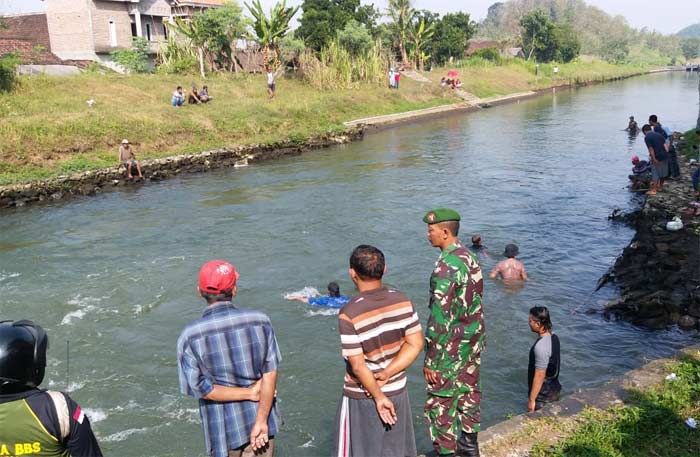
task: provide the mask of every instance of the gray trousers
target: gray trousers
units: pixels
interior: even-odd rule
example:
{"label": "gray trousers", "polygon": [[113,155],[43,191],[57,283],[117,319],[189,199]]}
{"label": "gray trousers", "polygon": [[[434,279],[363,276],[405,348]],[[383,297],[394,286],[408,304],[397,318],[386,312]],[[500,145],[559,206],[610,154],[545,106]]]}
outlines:
{"label": "gray trousers", "polygon": [[408,392],[389,397],[396,409],[397,421],[393,426],[386,426],[380,419],[372,399],[353,399],[343,396],[337,411],[335,422],[335,437],[332,457],[415,457],[417,453]]}

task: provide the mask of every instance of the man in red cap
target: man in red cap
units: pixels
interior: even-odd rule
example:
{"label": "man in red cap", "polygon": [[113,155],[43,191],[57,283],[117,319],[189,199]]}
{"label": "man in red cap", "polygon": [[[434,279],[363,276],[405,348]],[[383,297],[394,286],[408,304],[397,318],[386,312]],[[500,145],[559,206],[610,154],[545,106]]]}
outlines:
{"label": "man in red cap", "polygon": [[277,369],[280,359],[279,349],[269,317],[258,311],[238,308],[231,303],[237,291],[238,272],[232,264],[221,260],[214,260],[203,264],[199,274],[199,292],[208,305],[201,318],[189,323],[180,335],[177,345],[179,375],[181,392],[198,399],[208,455],[215,457],[270,456],[274,454],[274,437],[279,429],[280,420],[275,403]]}

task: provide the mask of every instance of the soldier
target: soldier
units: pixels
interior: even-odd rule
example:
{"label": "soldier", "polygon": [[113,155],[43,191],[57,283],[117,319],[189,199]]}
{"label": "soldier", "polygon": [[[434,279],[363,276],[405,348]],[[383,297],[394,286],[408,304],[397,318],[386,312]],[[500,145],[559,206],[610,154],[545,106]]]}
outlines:
{"label": "soldier", "polygon": [[442,249],[430,279],[430,314],[426,331],[426,351],[424,375],[428,384],[425,414],[434,448],[441,455],[453,455],[461,457],[479,457],[477,434],[480,428],[480,401],[481,395],[479,379],[480,357],[484,344],[484,326],[482,308],[483,279],[480,267],[475,257],[462,244],[458,238],[460,216],[455,210],[442,208],[429,211],[422,220],[428,224],[428,238],[432,246]]}

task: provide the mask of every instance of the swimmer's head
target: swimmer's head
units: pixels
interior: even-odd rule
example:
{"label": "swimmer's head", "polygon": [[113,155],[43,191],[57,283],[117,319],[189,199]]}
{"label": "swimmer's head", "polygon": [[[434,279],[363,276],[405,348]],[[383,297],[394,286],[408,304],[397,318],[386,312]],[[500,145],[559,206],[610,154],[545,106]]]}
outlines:
{"label": "swimmer's head", "polygon": [[340,295],[339,285],[335,282],[330,282],[327,287],[330,296],[333,297],[339,297]]}
{"label": "swimmer's head", "polygon": [[471,240],[473,245],[478,246],[482,245],[481,244],[481,236],[478,234],[476,234],[472,236]]}
{"label": "swimmer's head", "polygon": [[632,164],[637,165],[640,161],[639,157],[635,155],[634,157],[633,155],[631,162],[632,160]]}
{"label": "swimmer's head", "polygon": [[509,258],[513,258],[517,256],[519,252],[519,249],[517,245],[513,244],[508,244],[505,248],[504,256]]}

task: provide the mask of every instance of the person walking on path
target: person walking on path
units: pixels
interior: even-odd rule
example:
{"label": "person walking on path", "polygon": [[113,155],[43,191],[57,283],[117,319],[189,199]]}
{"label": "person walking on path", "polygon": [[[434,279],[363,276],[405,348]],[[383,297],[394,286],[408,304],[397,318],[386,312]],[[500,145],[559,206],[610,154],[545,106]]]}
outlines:
{"label": "person walking on path", "polygon": [[492,279],[496,279],[500,278],[506,281],[526,281],[528,277],[523,263],[515,258],[519,253],[519,249],[517,245],[513,244],[508,244],[505,248],[504,255],[508,259],[498,262],[488,276]]}
{"label": "person walking on path", "polygon": [[652,131],[652,127],[646,123],[642,128],[642,132],[645,136],[644,140],[650,155],[652,166],[652,177],[651,188],[646,195],[656,195],[657,191],[662,188],[665,180],[668,176],[668,147],[663,136],[656,131]]}
{"label": "person walking on path", "polygon": [[127,139],[123,139],[119,148],[119,159],[120,163],[126,167],[128,180],[133,178],[132,169],[135,167],[138,173],[138,178],[143,178],[140,165],[136,158],[132,147]]}
{"label": "person walking on path", "polygon": [[374,246],[360,245],[353,252],[350,258],[349,274],[359,293],[339,312],[339,330],[346,367],[343,392],[335,421],[334,457],[416,457],[416,446],[408,393],[406,388],[407,378],[406,370],[420,354],[423,344],[423,337],[418,316],[413,304],[404,294],[395,289],[383,286],[382,279],[385,269],[384,254]]}
{"label": "person walking on path", "polygon": [[560,368],[560,346],[558,336],[552,333],[552,324],[548,308],[541,306],[531,307],[529,314],[529,324],[531,331],[537,334],[538,338],[532,347],[529,354],[528,377],[528,390],[529,394],[527,407],[528,413],[541,409],[547,403],[559,400],[561,386],[558,379]]}
{"label": "person walking on path", "polygon": [[0,322],[0,455],[7,456],[16,455],[55,457],[103,457],[87,416],[78,404],[64,393],[39,389],[39,385],[43,382],[45,372],[48,337],[42,327],[26,320]]}
{"label": "person walking on path", "polygon": [[279,429],[280,421],[275,402],[277,370],[281,357],[270,319],[263,312],[238,308],[231,303],[237,291],[238,272],[232,264],[221,260],[213,260],[204,264],[199,273],[199,292],[207,303],[203,316],[187,325],[177,341],[177,354],[181,393],[197,398],[208,455],[214,457],[270,456],[274,455],[274,437]]}
{"label": "person walking on path", "polygon": [[483,280],[481,269],[476,258],[458,239],[460,215],[452,209],[439,208],[428,212],[422,220],[428,224],[428,240],[433,247],[439,248],[441,252],[430,278],[430,313],[426,329],[426,349],[424,375],[427,382],[427,397],[425,413],[434,450],[441,455],[453,455],[463,457],[479,457],[477,435],[480,430],[480,363],[485,341],[485,329],[482,306]]}

